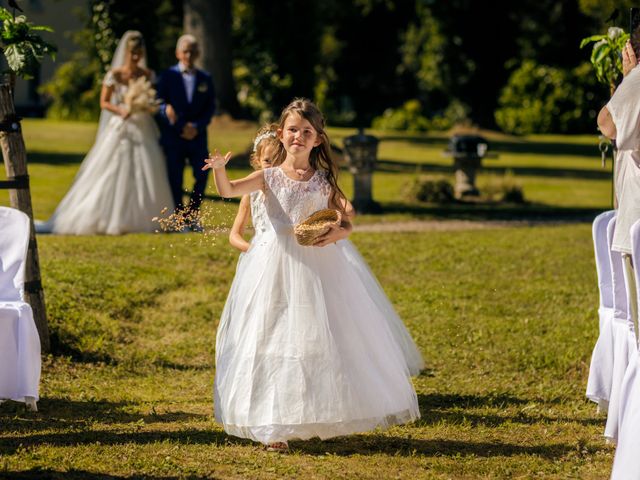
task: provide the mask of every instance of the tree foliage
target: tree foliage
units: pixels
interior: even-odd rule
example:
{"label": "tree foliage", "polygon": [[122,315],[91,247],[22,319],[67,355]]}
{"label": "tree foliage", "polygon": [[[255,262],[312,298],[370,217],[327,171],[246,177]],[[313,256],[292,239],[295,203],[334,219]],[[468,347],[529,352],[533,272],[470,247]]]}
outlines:
{"label": "tree foliage", "polygon": [[499,106],[495,113],[497,125],[505,132],[516,134],[547,133],[557,133],[594,130],[596,109],[602,101],[594,92],[597,86],[594,76],[590,72],[591,66],[586,62],[571,70],[538,64],[531,60],[526,60],[514,71],[499,98]]}
{"label": "tree foliage", "polygon": [[[579,7],[582,13],[596,19],[601,20],[603,27],[607,21],[611,22],[620,21],[620,17],[626,21],[626,14],[631,7],[638,6],[637,2],[634,0],[579,0]],[[616,18],[609,20],[612,15],[615,15],[616,10],[618,12]],[[618,25],[622,25],[620,22]]]}
{"label": "tree foliage", "polygon": [[0,6],[0,31],[1,47],[10,71],[26,79],[32,78],[44,56],[49,55],[55,59],[56,47],[42,38],[37,32],[42,31],[52,32],[52,29],[46,26],[38,26],[28,22],[24,15],[15,16],[6,9]]}
{"label": "tree foliage", "polygon": [[[516,132],[515,119],[524,115],[516,105],[531,100],[517,95],[529,95],[536,86],[520,82],[523,70],[553,81],[540,94],[552,96],[547,99],[538,98],[540,116],[524,129],[548,127],[547,112],[560,106],[559,92],[579,90],[587,97],[599,102],[601,86],[576,77],[577,70],[588,60],[588,51],[579,49],[580,40],[603,29],[602,12],[624,3],[599,0],[497,0],[491,4],[469,0],[408,0],[401,2],[382,0],[323,1],[281,0],[276,5],[255,0],[232,0],[232,41],[233,75],[240,105],[256,119],[271,119],[295,96],[313,97],[333,125],[369,126],[375,118],[378,126],[408,125],[413,129],[444,128],[462,119],[489,127],[508,124]],[[147,41],[150,66],[157,69],[173,63],[174,44],[183,22],[180,0],[151,0],[147,2],[112,0],[94,3],[104,5],[102,21],[89,20],[87,32],[79,34],[84,49],[70,65],[65,65],[46,89],[55,101],[52,107],[66,116],[81,116],[68,101],[81,98],[80,88],[98,90],[106,59],[113,51],[113,40],[131,27],[142,31]],[[588,129],[585,122],[567,120],[548,128]],[[574,100],[570,109],[584,112],[585,105]],[[107,25],[111,32],[97,31],[97,24]],[[559,86],[556,81],[573,82]],[[626,21],[622,13],[617,21]]]}
{"label": "tree foliage", "polygon": [[70,60],[59,67],[51,80],[41,87],[41,91],[50,101],[47,115],[54,118],[89,120],[96,120],[100,112],[99,101],[102,80],[109,66],[119,38],[128,30],[139,30],[144,35],[147,54],[147,64],[153,69],[165,68],[175,62],[175,43],[182,28],[181,2],[177,0],[148,0],[144,2],[134,2],[127,0],[108,0],[104,1],[92,0],[85,14],[86,27],[74,34],[74,41],[79,47]]}

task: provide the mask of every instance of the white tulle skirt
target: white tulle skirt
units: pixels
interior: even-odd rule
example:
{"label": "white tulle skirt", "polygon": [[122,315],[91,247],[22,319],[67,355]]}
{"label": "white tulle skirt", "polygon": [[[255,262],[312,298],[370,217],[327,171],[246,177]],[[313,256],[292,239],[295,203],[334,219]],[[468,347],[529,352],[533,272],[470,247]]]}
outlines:
{"label": "white tulle skirt", "polygon": [[370,290],[352,263],[356,257],[347,258],[343,246],[332,245],[322,248],[298,246],[292,234],[264,234],[241,259],[219,325],[216,342],[216,375],[214,391],[216,418],[229,434],[265,443],[316,437],[325,438],[370,430],[411,421],[420,417],[416,393],[412,385],[405,355],[386,317],[382,290]]}
{"label": "white tulle skirt", "polygon": [[413,339],[374,275],[371,271],[367,264],[351,241],[344,240],[337,243],[345,257],[358,276],[369,296],[371,302],[375,303],[378,309],[386,320],[396,341],[402,350],[406,363],[411,375],[416,376],[425,368],[424,360]]}
{"label": "white tulle skirt", "polygon": [[167,176],[165,158],[158,142],[158,131],[152,117],[147,114],[134,114],[126,120],[113,116],[84,160],[70,189],[47,222],[38,222],[35,229],[40,233],[73,234],[120,234],[138,232],[153,232],[159,226],[151,220],[166,207],[172,210],[174,206]]}

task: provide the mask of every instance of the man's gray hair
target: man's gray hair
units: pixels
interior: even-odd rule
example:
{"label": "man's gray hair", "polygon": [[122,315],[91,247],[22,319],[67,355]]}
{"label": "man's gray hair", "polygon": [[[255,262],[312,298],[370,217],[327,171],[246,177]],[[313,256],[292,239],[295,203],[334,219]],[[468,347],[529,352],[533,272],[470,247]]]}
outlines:
{"label": "man's gray hair", "polygon": [[191,34],[185,34],[181,36],[180,36],[176,44],[176,50],[180,50],[185,47],[189,45],[194,45],[192,44],[198,45],[198,42],[195,36]]}

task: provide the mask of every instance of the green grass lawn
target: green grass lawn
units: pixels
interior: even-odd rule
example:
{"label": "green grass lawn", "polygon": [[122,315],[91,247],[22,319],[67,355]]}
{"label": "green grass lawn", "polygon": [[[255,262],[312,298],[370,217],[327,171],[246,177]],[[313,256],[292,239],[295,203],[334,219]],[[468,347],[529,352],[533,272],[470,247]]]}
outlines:
{"label": "green grass lawn", "polygon": [[441,478],[604,478],[609,472],[613,450],[601,439],[604,418],[595,416],[595,405],[583,399],[589,358],[597,334],[597,294],[589,225],[410,234],[354,234],[354,241],[369,262],[421,348],[428,367],[415,381],[423,419],[411,425],[326,441],[292,442],[292,455],[271,455],[249,442],[226,436],[212,418],[213,348],[217,321],[233,275],[236,258],[223,237],[204,240],[195,235],[130,235],[122,237],[41,237],[39,242],[49,317],[57,350],[65,353],[45,360],[39,413],[34,414],[13,403],[0,406],[0,477],[39,478],[46,473],[66,472],[57,478]]}
{"label": "green grass lawn", "polygon": [[[614,450],[602,438],[604,419],[584,397],[589,359],[597,334],[597,287],[589,223],[563,225],[448,232],[394,233],[356,233],[351,237],[369,263],[416,340],[427,362],[427,370],[414,380],[422,416],[415,424],[324,441],[293,442],[291,455],[269,454],[251,442],[226,436],[212,418],[215,328],[235,270],[237,255],[227,244],[226,235],[130,235],[118,237],[38,236],[42,273],[55,356],[45,357],[38,414],[26,412],[20,403],[0,404],[0,478],[36,479],[311,478],[434,478],[438,479],[555,478],[597,479],[608,477]],[[578,213],[609,208],[610,174],[600,168],[594,138],[546,136],[518,139],[493,134],[490,139],[501,157],[487,161],[480,183],[511,168],[534,206],[503,211],[507,215],[520,215],[529,208]],[[473,209],[441,209],[405,203],[403,189],[418,171],[443,175],[449,162],[441,153],[448,139],[441,135],[377,134],[383,139],[380,148],[381,172],[375,174],[375,195],[385,208],[384,215],[359,218],[359,222],[474,215]],[[24,120],[35,215],[46,219],[64,194],[93,139],[95,127],[90,124]],[[249,145],[253,127],[212,130],[213,145],[239,153]],[[211,202],[222,225],[236,213],[234,203]],[[331,129],[332,138],[338,146],[349,130]],[[8,204],[6,192],[0,192],[0,204]],[[343,175],[345,190],[349,191],[349,176]],[[490,217],[488,207],[475,212]],[[233,175],[245,172],[236,165]]]}

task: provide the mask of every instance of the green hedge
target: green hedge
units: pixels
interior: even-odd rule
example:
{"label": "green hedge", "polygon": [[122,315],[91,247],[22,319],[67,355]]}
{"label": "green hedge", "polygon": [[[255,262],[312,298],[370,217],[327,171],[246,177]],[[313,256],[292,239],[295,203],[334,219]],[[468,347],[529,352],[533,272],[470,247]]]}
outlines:
{"label": "green hedge", "polygon": [[598,109],[604,102],[604,88],[597,84],[590,64],[584,63],[572,70],[537,64],[527,59],[513,72],[499,99],[499,107],[495,112],[496,123],[505,132],[515,134],[550,133],[573,133],[594,132],[596,128],[596,118]]}

